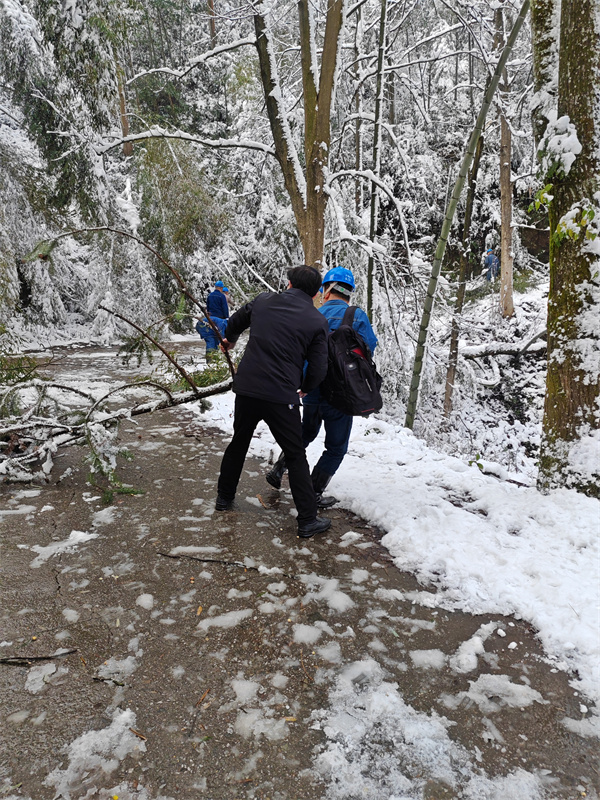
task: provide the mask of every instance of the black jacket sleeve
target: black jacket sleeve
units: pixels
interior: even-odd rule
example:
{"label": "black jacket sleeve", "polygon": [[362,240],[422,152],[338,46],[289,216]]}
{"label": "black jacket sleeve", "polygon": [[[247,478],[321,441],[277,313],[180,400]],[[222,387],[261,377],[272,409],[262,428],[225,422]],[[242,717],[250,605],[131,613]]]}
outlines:
{"label": "black jacket sleeve", "polygon": [[246,304],[233,314],[229,319],[225,332],[225,339],[230,342],[235,343],[238,339],[242,332],[250,326],[253,306],[257,298]]}
{"label": "black jacket sleeve", "polygon": [[326,324],[316,333],[309,345],[307,353],[307,365],[301,387],[301,391],[307,394],[321,384],[326,375],[328,367],[328,346],[327,342],[328,334],[328,329]]}

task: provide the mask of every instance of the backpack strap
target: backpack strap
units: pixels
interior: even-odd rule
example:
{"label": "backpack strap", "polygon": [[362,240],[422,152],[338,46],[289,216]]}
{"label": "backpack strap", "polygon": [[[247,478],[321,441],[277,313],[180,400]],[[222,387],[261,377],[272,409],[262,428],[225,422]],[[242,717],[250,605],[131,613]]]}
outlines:
{"label": "backpack strap", "polygon": [[357,306],[348,306],[344,313],[340,326],[347,325],[352,328],[356,309],[357,311]]}

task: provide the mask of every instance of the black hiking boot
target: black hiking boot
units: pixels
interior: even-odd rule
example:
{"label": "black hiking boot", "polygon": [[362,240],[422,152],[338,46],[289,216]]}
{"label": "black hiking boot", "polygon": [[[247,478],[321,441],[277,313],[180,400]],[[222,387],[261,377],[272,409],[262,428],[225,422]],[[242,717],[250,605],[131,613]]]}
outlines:
{"label": "black hiking boot", "polygon": [[321,533],[329,529],[331,525],[331,520],[325,517],[320,517],[311,522],[298,527],[298,538],[307,539],[311,538],[316,534]]}
{"label": "black hiking boot", "polygon": [[228,500],[222,496],[223,495],[218,494],[215,503],[215,511],[228,511],[233,509],[234,499]]}
{"label": "black hiking boot", "polygon": [[267,482],[274,488],[280,490],[282,479],[287,469],[283,452],[267,474],[266,477]]}
{"label": "black hiking boot", "polygon": [[321,509],[329,508],[338,502],[338,499],[333,496],[324,496],[323,493],[333,476],[328,475],[315,467],[311,476],[313,485],[317,498],[317,506]]}

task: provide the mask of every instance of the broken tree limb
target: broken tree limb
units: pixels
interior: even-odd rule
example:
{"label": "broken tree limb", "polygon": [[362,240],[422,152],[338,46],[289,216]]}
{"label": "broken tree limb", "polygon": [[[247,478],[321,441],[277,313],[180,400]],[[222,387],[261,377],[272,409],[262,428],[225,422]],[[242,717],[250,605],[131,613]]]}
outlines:
{"label": "broken tree limb", "polygon": [[[85,441],[89,426],[99,424],[106,427],[113,425],[121,420],[203,399],[218,394],[226,392],[231,388],[232,378],[208,387],[174,393],[163,387],[150,381],[132,386],[150,385],[165,392],[167,397],[155,401],[140,403],[130,408],[120,409],[112,414],[105,414],[100,418],[89,418],[88,409],[69,409],[69,413],[85,421],[70,425],[50,417],[40,417],[30,418],[20,424],[15,418],[7,419],[4,426],[0,425],[0,447],[10,447],[9,452],[0,453],[0,480],[31,481],[36,475],[28,465],[38,462],[61,447]],[[25,448],[25,452],[14,454],[15,441]],[[103,396],[102,400],[118,391],[114,390]],[[47,472],[38,476],[47,479]],[[121,390],[125,387],[117,387]],[[3,441],[8,437],[9,441]]]}
{"label": "broken tree limb", "polygon": [[168,352],[158,341],[134,322],[128,319],[119,313],[100,304],[98,308],[120,319],[128,324],[136,330],[143,336],[149,340],[167,359],[180,374],[191,388],[196,396],[198,388],[193,379],[187,372]]}
{"label": "broken tree limb", "polygon": [[[99,226],[97,227],[81,228],[65,232],[38,244],[33,253],[40,251],[47,254],[59,240],[82,233],[89,233],[108,232],[119,235],[132,240],[144,247],[157,258],[173,276],[180,288],[183,296],[199,309],[206,318],[209,325],[217,337],[219,342],[223,344],[223,337],[220,331],[213,321],[205,306],[192,295],[179,272],[174,268],[149,244],[132,233],[108,226]],[[235,368],[227,350],[223,349],[232,377],[235,375]],[[122,317],[128,324],[132,324],[129,320]]]}
{"label": "broken tree limb", "polygon": [[544,351],[547,346],[546,342],[537,341],[542,337],[546,335],[547,331],[543,330],[534,335],[525,345],[499,342],[494,342],[483,345],[468,346],[461,348],[459,352],[462,357],[468,359],[482,358],[488,356],[506,355],[519,356],[529,353],[538,353]]}

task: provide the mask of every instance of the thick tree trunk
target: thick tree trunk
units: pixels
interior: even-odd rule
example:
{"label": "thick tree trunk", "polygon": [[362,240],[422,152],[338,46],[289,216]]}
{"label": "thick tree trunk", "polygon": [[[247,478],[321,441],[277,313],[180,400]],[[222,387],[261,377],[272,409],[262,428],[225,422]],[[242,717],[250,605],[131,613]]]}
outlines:
{"label": "thick tree trunk", "polygon": [[548,121],[548,113],[555,108],[557,88],[558,39],[559,33],[560,0],[532,0],[531,15],[531,22],[533,57],[534,95],[531,102],[532,119],[535,142],[538,148]]}
{"label": "thick tree trunk", "polygon": [[500,260],[501,264],[500,285],[500,308],[502,316],[506,318],[514,315],[513,292],[513,245],[511,159],[512,150],[511,143],[511,131],[505,116],[501,113],[500,177],[501,209],[501,253]]}
{"label": "thick tree trunk", "polygon": [[576,131],[581,149],[571,167],[565,166],[554,175],[550,211],[551,244],[550,249],[550,288],[548,310],[548,369],[538,485],[543,490],[556,487],[573,487],[593,496],[600,496],[600,466],[598,462],[598,448],[600,440],[600,334],[597,314],[600,308],[600,199],[600,156],[598,145],[600,138],[600,97],[597,92],[600,76],[600,33],[593,24],[600,14],[600,0],[562,0],[560,32],[560,60],[558,90],[558,118],[568,117]]}
{"label": "thick tree trunk", "polygon": [[444,415],[448,418],[452,410],[452,402],[458,359],[458,349],[460,329],[459,320],[464,304],[467,275],[470,270],[470,233],[477,178],[485,138],[481,136],[478,141],[472,167],[469,174],[462,242],[462,250],[460,259],[459,276],[456,303],[452,323],[450,348],[445,390],[444,407]]}
{"label": "thick tree trunk", "polygon": [[325,216],[328,196],[325,190],[325,176],[329,159],[331,109],[337,66],[338,42],[343,22],[344,0],[333,0],[328,7],[322,49],[320,74],[316,60],[316,47],[309,0],[298,0],[304,111],[304,153],[305,167],[303,171],[294,144],[282,98],[276,67],[274,50],[264,16],[258,12],[254,17],[262,84],[277,158],[282,170],[285,185],[293,210],[306,264],[320,267],[323,263]]}

